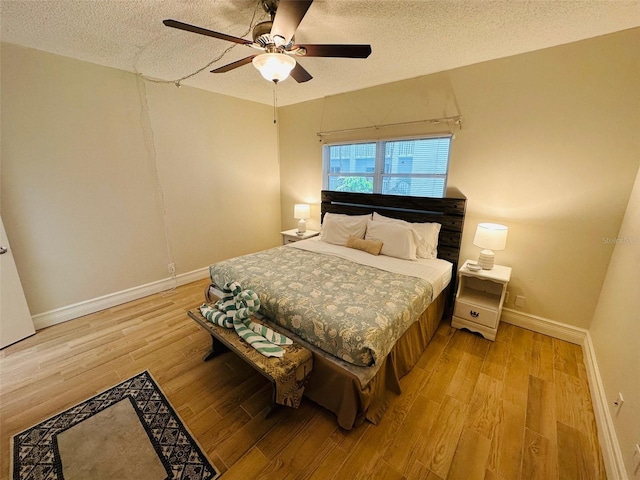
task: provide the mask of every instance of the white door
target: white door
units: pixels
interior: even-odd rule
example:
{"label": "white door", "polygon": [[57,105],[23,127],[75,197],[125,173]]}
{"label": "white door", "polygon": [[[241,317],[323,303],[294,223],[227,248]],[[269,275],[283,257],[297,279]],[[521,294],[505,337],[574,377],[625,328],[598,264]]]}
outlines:
{"label": "white door", "polygon": [[0,348],[3,348],[35,333],[35,329],[18,274],[1,217],[0,218]]}

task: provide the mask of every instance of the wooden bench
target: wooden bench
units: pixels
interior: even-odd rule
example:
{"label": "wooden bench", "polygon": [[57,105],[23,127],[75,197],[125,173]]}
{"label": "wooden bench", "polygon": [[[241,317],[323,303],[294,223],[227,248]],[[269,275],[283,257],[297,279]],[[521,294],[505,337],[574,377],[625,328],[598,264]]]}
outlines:
{"label": "wooden bench", "polygon": [[[298,408],[303,395],[307,379],[312,369],[313,359],[310,351],[298,344],[282,346],[285,351],[284,357],[265,357],[239,337],[234,329],[227,329],[208,322],[202,315],[198,307],[189,311],[188,315],[211,336],[212,343],[211,348],[203,357],[204,362],[227,351],[232,351],[272,383],[272,404],[265,409],[264,416],[266,417],[279,405]],[[252,322],[263,323],[260,318],[252,317]]]}

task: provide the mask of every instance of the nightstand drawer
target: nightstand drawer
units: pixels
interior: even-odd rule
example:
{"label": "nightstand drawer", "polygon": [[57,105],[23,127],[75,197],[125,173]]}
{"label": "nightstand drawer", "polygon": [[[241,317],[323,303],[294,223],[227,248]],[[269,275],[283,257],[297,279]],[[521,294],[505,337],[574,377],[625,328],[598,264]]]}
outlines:
{"label": "nightstand drawer", "polygon": [[478,324],[487,326],[492,328],[496,327],[498,318],[498,311],[488,309],[471,304],[468,304],[463,301],[457,300],[455,304],[454,315],[463,319],[465,319]]}

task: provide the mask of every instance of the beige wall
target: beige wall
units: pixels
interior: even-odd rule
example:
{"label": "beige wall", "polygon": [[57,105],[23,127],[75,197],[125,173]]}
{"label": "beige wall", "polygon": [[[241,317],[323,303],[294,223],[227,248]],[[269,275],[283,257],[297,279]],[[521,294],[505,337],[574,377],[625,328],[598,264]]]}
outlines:
{"label": "beige wall", "polygon": [[178,274],[202,268],[213,261],[277,245],[280,219],[279,177],[275,134],[270,107],[192,89],[149,83],[133,74],[2,43],[1,60],[1,210],[32,315],[168,278],[167,264],[174,260]]}
{"label": "beige wall", "polygon": [[176,265],[180,271],[188,272],[227,258],[272,247],[280,243],[280,185],[275,126],[272,119],[272,107],[209,93],[201,90],[149,83],[145,86],[148,93],[158,168],[164,194],[164,201],[170,238]]}
{"label": "beige wall", "polygon": [[[582,327],[589,326],[613,247],[601,244],[601,237],[616,235],[639,163],[638,47],[640,28],[611,35],[287,107],[279,109],[280,165],[270,107],[184,87],[146,82],[132,74],[10,45],[2,44],[2,211],[31,309],[35,314],[165,278],[167,262],[174,261],[179,274],[201,268],[216,260],[278,244],[279,228],[294,228],[293,203],[314,202],[309,228],[318,228],[321,155],[320,131],[397,123],[461,114],[464,118],[463,130],[454,129],[449,183],[464,192],[469,200],[462,255],[473,259],[479,251],[471,242],[478,221],[499,221],[510,227],[507,249],[497,253],[498,262],[513,266],[510,307],[516,294],[526,296],[525,312]],[[444,131],[447,125],[380,129],[359,133],[358,139]]]}
{"label": "beige wall", "polygon": [[[506,250],[496,253],[497,262],[513,267],[508,307],[512,309],[516,294],[527,298],[522,312],[585,328],[590,324],[613,247],[602,243],[602,237],[617,234],[640,161],[640,106],[639,102],[640,62],[637,52],[640,44],[640,28],[624,32],[323,99],[280,108],[280,125],[282,204],[283,227],[292,229],[296,222],[291,216],[294,202],[313,200],[318,203],[321,186],[321,146],[317,132],[463,115],[463,130],[453,129],[455,138],[452,144],[449,185],[459,188],[468,198],[462,258],[476,258],[480,250],[471,243],[478,222],[493,221],[510,226]],[[446,125],[421,127],[378,129],[358,133],[357,138],[446,131]],[[319,214],[316,207],[316,216],[308,225],[318,226]],[[326,136],[329,141],[356,135]]]}
{"label": "beige wall", "polygon": [[[639,171],[622,225],[618,234],[606,240],[616,243],[590,330],[599,368],[610,410],[629,478],[632,478],[633,456],[633,445],[640,443],[640,374],[638,370],[640,363],[639,333],[640,329],[640,273],[638,269],[640,265],[640,173]],[[617,416],[612,404],[619,392],[623,394],[624,402]]]}

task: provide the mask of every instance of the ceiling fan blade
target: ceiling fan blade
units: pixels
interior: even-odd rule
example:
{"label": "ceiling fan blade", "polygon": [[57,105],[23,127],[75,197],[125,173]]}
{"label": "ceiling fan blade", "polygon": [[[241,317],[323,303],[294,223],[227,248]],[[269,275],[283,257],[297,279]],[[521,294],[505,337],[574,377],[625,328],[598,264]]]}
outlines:
{"label": "ceiling fan blade", "polygon": [[366,58],[371,54],[372,50],[370,45],[360,44],[297,44],[292,47],[292,51],[299,47],[305,49],[307,53],[303,56],[312,57],[333,57],[356,58]]}
{"label": "ceiling fan blade", "polygon": [[313,1],[314,0],[280,0],[276,12],[271,31],[271,37],[279,36],[284,39],[283,44],[289,43],[299,25]]}
{"label": "ceiling fan blade", "polygon": [[222,73],[227,72],[234,69],[252,62],[253,58],[258,55],[253,55],[248,57],[247,57],[218,68],[211,70],[211,73]]}
{"label": "ceiling fan blade", "polygon": [[248,40],[217,32],[206,29],[170,19],[168,19],[163,21],[164,25],[174,28],[216,38],[221,39],[239,44],[250,45],[254,42]]}
{"label": "ceiling fan blade", "polygon": [[303,83],[308,81],[313,78],[308,72],[308,71],[301,66],[300,63],[296,62],[296,65],[290,73],[290,76],[299,83]]}

